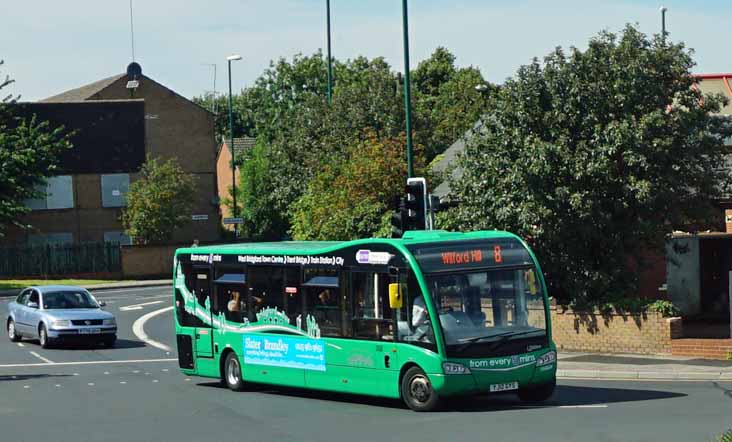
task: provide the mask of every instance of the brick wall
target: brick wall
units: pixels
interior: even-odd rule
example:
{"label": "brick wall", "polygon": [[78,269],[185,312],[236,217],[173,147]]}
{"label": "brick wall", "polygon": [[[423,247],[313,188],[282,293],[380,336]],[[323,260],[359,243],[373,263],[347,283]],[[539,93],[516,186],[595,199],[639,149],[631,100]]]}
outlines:
{"label": "brick wall", "polygon": [[172,278],[172,270],[174,253],[178,245],[146,246],[134,245],[134,246],[121,246],[121,257],[122,273],[125,278],[150,278],[155,277]]}
{"label": "brick wall", "polygon": [[553,338],[559,350],[568,350],[613,353],[666,354],[671,353],[671,339],[679,337],[682,333],[681,324],[681,318],[665,318],[656,312],[648,312],[640,314],[602,314],[598,312],[578,312],[558,306],[552,306],[551,311]]}

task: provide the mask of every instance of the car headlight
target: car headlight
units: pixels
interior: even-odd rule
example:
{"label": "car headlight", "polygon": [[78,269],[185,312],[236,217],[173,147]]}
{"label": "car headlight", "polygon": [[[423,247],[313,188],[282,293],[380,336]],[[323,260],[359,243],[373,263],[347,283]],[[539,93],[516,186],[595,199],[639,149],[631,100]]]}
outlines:
{"label": "car headlight", "polygon": [[536,366],[541,366],[550,364],[555,362],[556,360],[556,352],[554,351],[550,351],[539,357],[536,361]]}
{"label": "car headlight", "polygon": [[110,318],[112,319],[104,319],[103,321],[103,325],[109,326],[114,325],[116,325],[116,321],[115,318]]}
{"label": "car headlight", "polygon": [[54,320],[52,324],[53,327],[67,327],[71,325],[69,320]]}
{"label": "car headlight", "polygon": [[443,369],[444,373],[450,375],[471,374],[470,370],[464,365],[458,363],[444,362],[443,365]]}

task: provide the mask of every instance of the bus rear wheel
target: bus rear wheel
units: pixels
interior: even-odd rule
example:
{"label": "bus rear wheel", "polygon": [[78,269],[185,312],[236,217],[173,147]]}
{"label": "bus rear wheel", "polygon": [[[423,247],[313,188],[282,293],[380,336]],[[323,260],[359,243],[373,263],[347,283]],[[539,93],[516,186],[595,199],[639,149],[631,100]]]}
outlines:
{"label": "bus rear wheel", "polygon": [[228,388],[234,391],[244,391],[244,383],[240,363],[236,354],[232,351],[227,354],[224,365],[224,382]]}
{"label": "bus rear wheel", "polygon": [[556,380],[534,387],[519,389],[518,394],[520,399],[526,402],[541,402],[546,400],[550,398],[554,392],[556,385]]}
{"label": "bus rear wheel", "polygon": [[416,366],[408,369],[402,379],[400,389],[402,398],[405,404],[411,409],[415,411],[431,411],[437,409],[440,403],[440,399],[437,393],[435,392],[429,379],[422,369]]}

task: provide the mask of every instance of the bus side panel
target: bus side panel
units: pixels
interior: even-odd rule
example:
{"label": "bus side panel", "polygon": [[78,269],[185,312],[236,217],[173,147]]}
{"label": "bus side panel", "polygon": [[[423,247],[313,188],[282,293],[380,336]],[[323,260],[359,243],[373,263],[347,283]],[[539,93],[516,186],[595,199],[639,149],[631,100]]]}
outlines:
{"label": "bus side panel", "polygon": [[309,388],[386,397],[399,397],[399,363],[397,355],[397,345],[387,342],[330,338],[326,338],[326,371],[317,371],[309,370],[305,372],[305,384]]}

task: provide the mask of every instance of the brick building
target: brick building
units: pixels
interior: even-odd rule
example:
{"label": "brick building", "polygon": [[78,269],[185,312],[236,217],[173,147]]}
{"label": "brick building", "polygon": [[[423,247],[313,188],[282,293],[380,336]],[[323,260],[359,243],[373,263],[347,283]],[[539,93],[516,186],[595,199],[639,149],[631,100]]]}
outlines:
{"label": "brick building", "polygon": [[130,182],[134,182],[146,155],[163,159],[175,158],[185,171],[195,176],[197,188],[191,215],[192,222],[174,234],[173,242],[187,243],[197,239],[202,242],[216,241],[220,235],[216,180],[216,147],[213,115],[207,110],[143,74],[139,65],[132,62],[126,74],[120,74],[32,103],[25,104],[26,112],[39,114],[55,125],[60,124],[78,133],[73,137],[74,149],[61,160],[61,175],[48,180],[45,198],[26,202],[34,210],[19,221],[32,226],[30,230],[11,229],[5,239],[5,243],[61,243],[95,241],[130,241],[123,233],[120,217]]}
{"label": "brick building", "polygon": [[[217,153],[216,162],[217,187],[219,200],[222,201],[231,199],[232,177],[232,157],[230,147],[229,149],[230,140],[226,139],[222,144]],[[234,152],[237,162],[247,156],[254,146],[256,142],[256,138],[246,137],[234,138]],[[220,205],[220,213],[222,218],[232,217],[230,208],[222,203]],[[234,172],[237,185],[240,183],[240,174],[239,167],[236,167]],[[228,230],[233,230],[233,225],[225,225],[224,228]],[[238,202],[237,207],[241,209],[241,202]]]}

